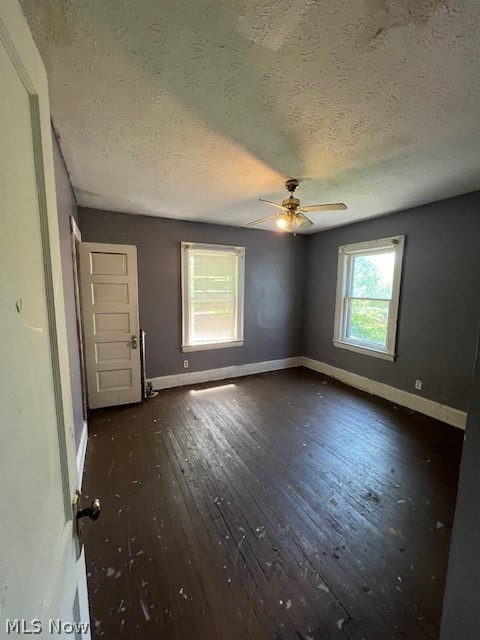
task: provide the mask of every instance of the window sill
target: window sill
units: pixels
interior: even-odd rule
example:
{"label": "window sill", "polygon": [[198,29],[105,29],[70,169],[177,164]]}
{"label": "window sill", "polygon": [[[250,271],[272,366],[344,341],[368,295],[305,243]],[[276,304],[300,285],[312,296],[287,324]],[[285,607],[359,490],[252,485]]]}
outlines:
{"label": "window sill", "polygon": [[189,352],[210,350],[215,349],[235,347],[243,346],[244,341],[242,339],[238,341],[222,342],[205,344],[187,345],[182,346],[182,351],[185,353]]}
{"label": "window sill", "polygon": [[361,354],[375,357],[393,362],[395,359],[395,354],[380,350],[375,349],[370,347],[362,346],[343,341],[333,340],[334,346],[344,349],[350,350]]}

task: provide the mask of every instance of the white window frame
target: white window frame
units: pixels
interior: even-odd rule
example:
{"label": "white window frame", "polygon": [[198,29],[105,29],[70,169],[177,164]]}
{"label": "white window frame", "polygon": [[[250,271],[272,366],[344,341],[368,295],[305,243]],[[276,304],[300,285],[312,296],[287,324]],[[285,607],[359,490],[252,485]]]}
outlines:
{"label": "white window frame", "polygon": [[[244,342],[244,291],[245,269],[245,247],[201,243],[185,242],[181,242],[181,274],[182,296],[182,352],[189,352],[242,346]],[[191,343],[190,335],[191,317],[189,299],[189,289],[188,254],[188,249],[208,250],[219,252],[234,253],[238,256],[236,318],[237,323],[236,340],[206,343]]]}
{"label": "white window frame", "polygon": [[[391,361],[395,359],[395,351],[403,255],[405,236],[401,235],[365,242],[346,245],[339,247],[334,334],[333,344],[337,347],[350,350],[359,353]],[[351,286],[353,258],[360,255],[380,254],[390,250],[395,249],[395,260],[392,287],[392,295],[390,300],[389,309],[386,344],[385,348],[374,346],[370,343],[347,337],[347,307]]]}

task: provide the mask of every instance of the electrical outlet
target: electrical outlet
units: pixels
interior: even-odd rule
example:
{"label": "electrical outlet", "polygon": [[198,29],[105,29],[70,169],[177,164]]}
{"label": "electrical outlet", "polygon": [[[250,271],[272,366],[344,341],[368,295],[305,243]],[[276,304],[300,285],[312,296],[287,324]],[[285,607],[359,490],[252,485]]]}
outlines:
{"label": "electrical outlet", "polygon": [[417,390],[421,390],[422,388],[422,381],[417,379],[415,382],[415,389]]}
{"label": "electrical outlet", "polygon": [[189,361],[188,360],[184,360],[184,368],[188,368],[189,364]]}

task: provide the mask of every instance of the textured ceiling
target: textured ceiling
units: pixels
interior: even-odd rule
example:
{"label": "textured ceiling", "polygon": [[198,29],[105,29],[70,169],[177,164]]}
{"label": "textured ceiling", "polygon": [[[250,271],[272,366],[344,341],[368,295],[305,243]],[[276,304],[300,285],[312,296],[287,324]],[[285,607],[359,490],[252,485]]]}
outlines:
{"label": "textured ceiling", "polygon": [[78,202],[88,207],[241,226],[274,211],[258,202],[259,197],[279,201],[286,196],[283,182],[289,175],[302,180],[297,194],[304,204],[344,201],[349,211],[314,215],[315,231],[480,189],[480,4],[475,0],[441,2],[434,0],[176,0],[23,0],[23,7],[49,74],[52,115]]}

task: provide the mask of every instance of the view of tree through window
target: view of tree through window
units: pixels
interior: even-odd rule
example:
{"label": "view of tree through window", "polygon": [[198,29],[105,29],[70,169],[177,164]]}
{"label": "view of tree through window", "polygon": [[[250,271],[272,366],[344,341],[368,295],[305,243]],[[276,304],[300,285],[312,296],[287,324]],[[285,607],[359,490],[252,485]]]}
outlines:
{"label": "view of tree through window", "polygon": [[391,251],[376,254],[364,255],[358,255],[352,258],[351,265],[350,290],[348,298],[347,321],[346,336],[363,342],[367,342],[384,347],[386,345],[389,309],[392,292],[392,288],[395,260],[395,252]]}

